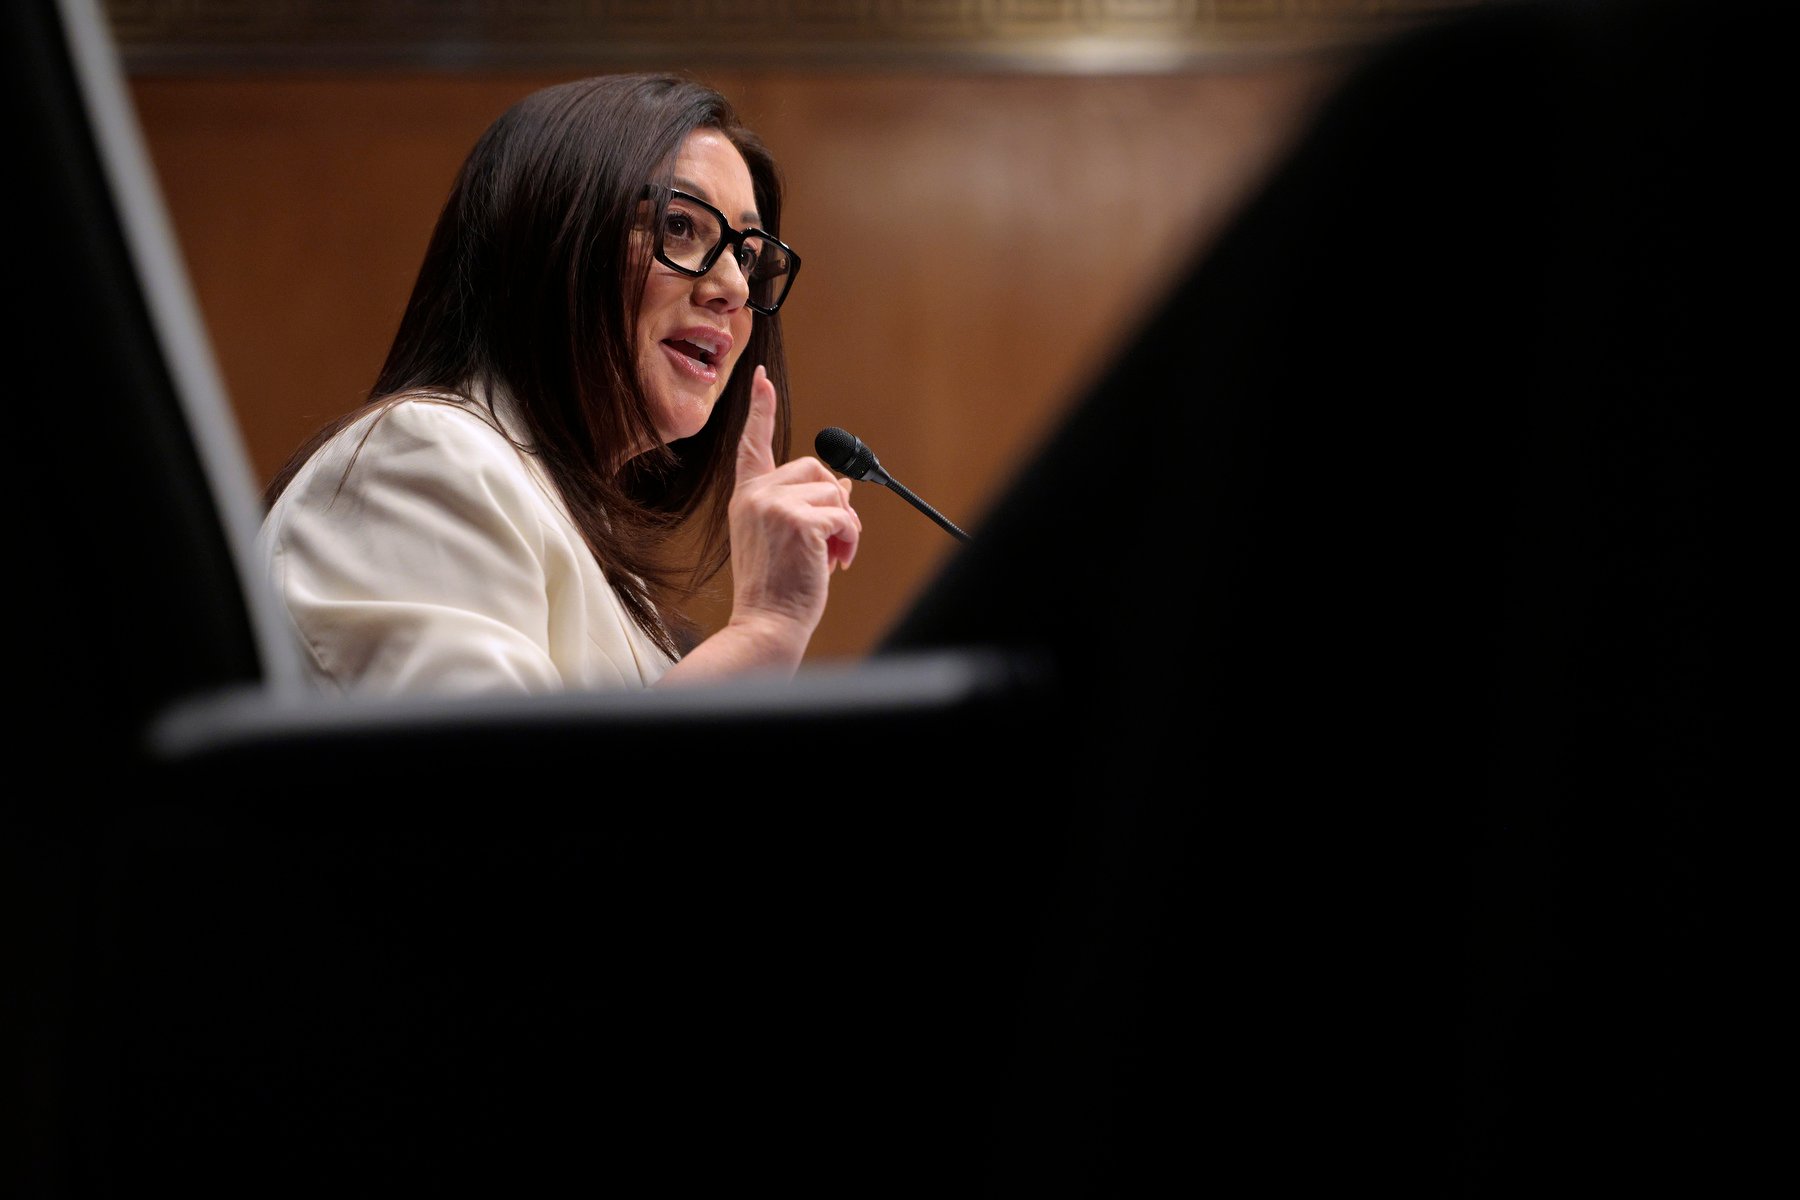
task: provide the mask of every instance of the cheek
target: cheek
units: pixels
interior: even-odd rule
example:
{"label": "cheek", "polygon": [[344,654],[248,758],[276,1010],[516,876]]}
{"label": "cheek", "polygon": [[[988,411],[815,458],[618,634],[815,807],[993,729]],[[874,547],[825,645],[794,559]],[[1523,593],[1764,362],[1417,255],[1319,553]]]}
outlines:
{"label": "cheek", "polygon": [[682,297],[687,289],[683,286],[689,281],[653,266],[645,277],[639,303],[640,317],[648,324],[651,317]]}
{"label": "cheek", "polygon": [[730,327],[733,338],[733,346],[729,356],[733,369],[747,351],[754,329],[754,315],[746,307],[733,316]]}

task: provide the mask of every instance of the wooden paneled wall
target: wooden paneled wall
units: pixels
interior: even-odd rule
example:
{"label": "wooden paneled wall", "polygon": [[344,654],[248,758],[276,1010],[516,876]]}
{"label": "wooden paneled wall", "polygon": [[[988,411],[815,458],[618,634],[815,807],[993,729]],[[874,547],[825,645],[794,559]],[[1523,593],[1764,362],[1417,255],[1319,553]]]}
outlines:
{"label": "wooden paneled wall", "polygon": [[[813,432],[837,424],[861,436],[898,480],[977,537],[982,513],[1175,272],[1220,229],[1342,67],[1332,59],[1298,57],[1228,71],[1138,76],[764,72],[702,75],[732,98],[781,160],[791,195],[783,234],[805,257],[805,271],[786,308],[796,453],[810,453]],[[572,76],[553,74],[136,77],[132,82],[140,118],[250,457],[264,480],[316,426],[364,398],[393,334],[431,227],[463,156],[492,118],[528,91]],[[854,569],[835,580],[831,607],[812,647],[813,661],[851,659],[866,654],[958,543],[894,494],[865,483],[858,492],[865,539]],[[1095,496],[1130,520],[1179,520],[1179,515],[1134,512],[1130,496]],[[1137,454],[1136,446],[1094,446],[1095,456]]]}

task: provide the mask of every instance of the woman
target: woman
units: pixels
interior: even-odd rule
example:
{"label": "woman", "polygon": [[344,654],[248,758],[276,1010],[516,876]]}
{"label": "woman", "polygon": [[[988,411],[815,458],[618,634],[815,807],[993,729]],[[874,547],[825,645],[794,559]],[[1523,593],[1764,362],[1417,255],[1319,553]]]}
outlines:
{"label": "woman", "polygon": [[[338,689],[386,693],[635,688],[757,671],[793,674],[824,611],[830,574],[853,560],[860,531],[849,485],[813,457],[786,462],[789,412],[774,383],[785,373],[778,311],[800,262],[778,239],[782,188],[773,158],[720,94],[674,75],[613,75],[552,86],[523,99],[488,128],[467,159],[435,229],[409,303],[368,403],[320,431],[272,481],[259,545],[320,681]],[[698,645],[678,607],[730,560],[734,597],[728,622]]]}

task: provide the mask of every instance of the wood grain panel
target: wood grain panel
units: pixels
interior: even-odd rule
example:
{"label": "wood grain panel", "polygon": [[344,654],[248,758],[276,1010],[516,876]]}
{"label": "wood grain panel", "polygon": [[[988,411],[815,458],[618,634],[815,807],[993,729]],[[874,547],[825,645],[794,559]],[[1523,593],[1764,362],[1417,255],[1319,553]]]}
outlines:
{"label": "wood grain panel", "polygon": [[[977,537],[982,513],[1177,269],[1218,230],[1340,68],[1316,56],[1227,72],[1134,76],[748,72],[704,76],[733,98],[783,162],[791,197],[784,234],[805,257],[805,272],[787,308],[797,453],[823,425],[841,425],[865,439],[894,476]],[[149,145],[253,465],[265,479],[314,427],[363,398],[387,349],[433,222],[464,154],[487,124],[515,99],[569,74],[135,77],[132,86]],[[840,578],[810,656],[817,661],[865,654],[957,543],[895,494],[861,484],[865,542],[854,569]],[[1134,520],[1129,497],[1095,497]],[[1095,447],[1096,454],[1134,453],[1133,447]]]}

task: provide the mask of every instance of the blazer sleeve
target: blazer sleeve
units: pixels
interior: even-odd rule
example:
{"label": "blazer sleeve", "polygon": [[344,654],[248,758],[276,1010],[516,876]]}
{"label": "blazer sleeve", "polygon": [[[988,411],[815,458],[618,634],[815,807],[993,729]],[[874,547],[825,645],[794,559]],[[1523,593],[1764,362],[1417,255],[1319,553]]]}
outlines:
{"label": "blazer sleeve", "polygon": [[566,685],[549,651],[548,554],[569,552],[568,533],[556,528],[554,505],[511,442],[478,415],[446,402],[404,402],[346,431],[318,454],[278,501],[262,529],[263,554],[272,579],[317,670],[340,689],[393,695],[413,693],[548,692]]}

